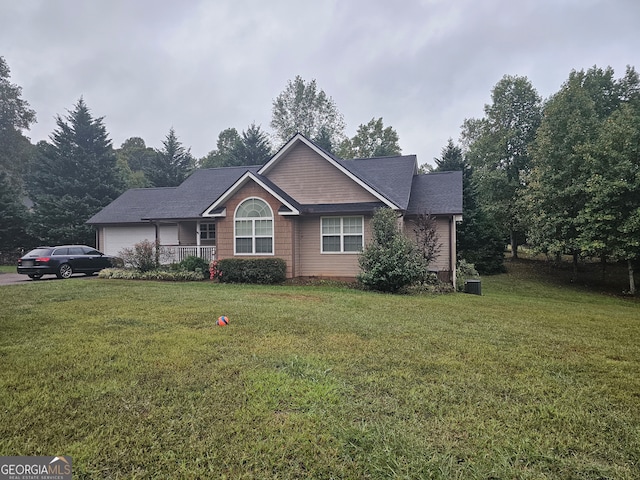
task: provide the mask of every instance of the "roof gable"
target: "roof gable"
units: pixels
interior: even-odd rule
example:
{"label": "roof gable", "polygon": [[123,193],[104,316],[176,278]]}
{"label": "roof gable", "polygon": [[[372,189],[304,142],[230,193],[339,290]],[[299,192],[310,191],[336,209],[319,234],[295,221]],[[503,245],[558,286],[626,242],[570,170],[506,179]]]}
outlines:
{"label": "roof gable", "polygon": [[278,213],[282,215],[300,215],[300,206],[278,187],[267,179],[250,171],[248,171],[232,185],[206,209],[202,214],[203,217],[211,217],[220,216],[220,210],[228,200],[248,182],[252,181],[256,183],[283,204],[289,210],[283,210]]}
{"label": "roof gable", "polygon": [[268,178],[274,183],[278,185],[300,204],[371,202],[381,202],[390,208],[397,209],[402,208],[350,169],[345,167],[344,162],[336,158],[316,145],[301,134],[297,134],[268,162],[257,173]]}

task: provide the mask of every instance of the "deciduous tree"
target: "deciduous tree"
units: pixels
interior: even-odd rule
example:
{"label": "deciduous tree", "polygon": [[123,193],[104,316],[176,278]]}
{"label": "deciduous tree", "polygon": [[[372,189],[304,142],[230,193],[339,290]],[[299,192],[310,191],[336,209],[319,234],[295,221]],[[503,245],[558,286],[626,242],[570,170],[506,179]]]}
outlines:
{"label": "deciduous tree", "polygon": [[145,176],[144,171],[151,167],[155,159],[156,153],[154,149],[146,146],[145,141],[139,137],[130,137],[122,143],[121,148],[115,151],[116,155],[118,168],[128,188],[138,188],[151,186],[151,182]]}
{"label": "deciduous tree", "polygon": [[479,120],[466,120],[463,126],[463,138],[468,148],[467,154],[470,164],[475,168],[474,177],[478,187],[479,200],[487,213],[494,218],[496,223],[510,239],[513,257],[517,259],[518,238],[524,228],[521,222],[521,213],[517,199],[524,186],[523,179],[531,167],[529,148],[534,139],[542,117],[541,98],[526,77],[505,75],[495,86],[492,91],[492,103],[485,106],[485,117]]}
{"label": "deciduous tree", "polygon": [[6,172],[5,182],[16,188],[12,190],[17,194],[21,194],[22,185],[22,176],[26,170],[31,153],[31,145],[28,139],[23,135],[22,131],[29,128],[36,120],[35,111],[31,109],[27,101],[22,98],[22,91],[21,87],[10,82],[10,69],[4,58],[0,55],[0,171]]}
{"label": "deciduous tree", "polygon": [[235,128],[227,128],[219,133],[217,141],[216,149],[211,151],[208,155],[201,160],[200,167],[205,168],[211,168],[241,165],[236,155],[238,150],[238,146],[242,141],[242,139]]}
{"label": "deciduous tree", "polygon": [[[551,255],[570,254],[574,260],[574,277],[577,276],[577,263],[582,250],[580,239],[580,213],[584,209],[589,196],[587,187],[591,174],[588,156],[598,138],[603,122],[620,103],[620,89],[613,78],[612,71],[594,67],[586,71],[573,71],[558,93],[552,96],[545,106],[545,113],[532,150],[534,165],[521,201],[526,207],[525,213],[529,227],[528,240],[535,248]],[[617,100],[611,97],[616,91]]]}
{"label": "deciduous tree", "polygon": [[374,118],[366,124],[361,124],[358,128],[355,136],[342,142],[338,151],[338,156],[345,159],[362,158],[366,158],[401,155],[401,151],[398,133],[391,127],[384,127],[382,117],[376,119]]}
{"label": "deciduous tree", "polygon": [[331,151],[339,145],[344,138],[345,123],[342,115],[338,110],[334,100],[318,87],[315,78],[308,83],[300,76],[296,76],[294,80],[288,82],[284,91],[280,93],[273,102],[271,128],[272,126],[276,138],[282,145],[298,132],[313,140],[323,140],[323,148]]}
{"label": "deciduous tree", "polygon": [[586,182],[586,200],[576,219],[578,227],[578,242],[583,254],[626,261],[629,274],[629,293],[636,294],[634,274],[634,266],[640,259],[640,107],[627,104],[622,106],[611,115],[603,125],[600,136],[586,157],[590,174]]}

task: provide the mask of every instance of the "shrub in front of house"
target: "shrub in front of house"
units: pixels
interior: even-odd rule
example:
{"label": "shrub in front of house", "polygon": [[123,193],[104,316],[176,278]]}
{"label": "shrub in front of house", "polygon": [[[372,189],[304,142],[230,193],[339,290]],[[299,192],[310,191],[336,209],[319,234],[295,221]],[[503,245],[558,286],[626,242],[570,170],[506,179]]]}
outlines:
{"label": "shrub in front of house", "polygon": [[126,269],[111,268],[101,270],[99,274],[99,278],[112,279],[139,280],[183,281],[201,281],[204,279],[202,273],[180,270],[150,270],[143,272],[133,269]]}
{"label": "shrub in front of house", "polygon": [[426,266],[414,243],[401,232],[398,226],[396,213],[389,208],[383,208],[376,211],[372,220],[372,240],[359,257],[359,263],[361,270],[357,277],[358,281],[367,288],[383,292],[396,293],[420,281],[425,276]]}
{"label": "shrub in front of house", "polygon": [[181,261],[176,268],[180,271],[193,272],[199,273],[204,278],[209,278],[209,263],[205,259],[195,256],[188,256]]}
{"label": "shrub in front of house", "polygon": [[217,261],[215,268],[215,278],[221,282],[232,283],[273,284],[285,282],[286,277],[286,262],[282,259],[276,258],[262,259],[252,259],[228,258]]}
{"label": "shrub in front of house", "polygon": [[128,267],[133,268],[141,272],[149,271],[157,268],[159,264],[158,257],[158,247],[155,243],[148,240],[144,240],[137,243],[131,248],[126,248],[121,250],[117,256],[122,259],[125,266]]}

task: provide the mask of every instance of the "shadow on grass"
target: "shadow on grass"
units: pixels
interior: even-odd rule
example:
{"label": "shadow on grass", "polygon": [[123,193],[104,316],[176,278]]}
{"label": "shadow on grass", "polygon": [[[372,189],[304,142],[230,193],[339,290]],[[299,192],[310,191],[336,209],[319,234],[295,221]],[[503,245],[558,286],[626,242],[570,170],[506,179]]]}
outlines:
{"label": "shadow on grass", "polygon": [[536,258],[529,258],[522,255],[517,259],[507,258],[505,264],[509,275],[515,278],[535,279],[545,283],[561,286],[571,286],[581,291],[624,297],[637,300],[638,296],[628,296],[629,286],[629,278],[626,264],[620,263],[580,262],[578,266],[577,279],[574,279],[573,264],[569,261],[562,261],[558,262]]}

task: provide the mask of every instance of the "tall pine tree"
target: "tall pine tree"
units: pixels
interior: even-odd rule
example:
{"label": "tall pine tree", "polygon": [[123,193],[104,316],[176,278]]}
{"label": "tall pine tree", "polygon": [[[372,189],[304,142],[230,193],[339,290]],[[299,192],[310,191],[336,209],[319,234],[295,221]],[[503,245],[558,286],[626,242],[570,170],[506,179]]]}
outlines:
{"label": "tall pine tree", "polygon": [[34,203],[34,214],[31,228],[33,233],[42,243],[53,244],[73,243],[93,245],[96,241],[93,229],[84,222],[116,198],[122,191],[124,187],[116,168],[116,158],[102,118],[93,118],[84,100],[81,98],[65,118],[58,116],[56,120],[57,127],[50,137],[50,142],[40,142],[37,147],[34,169],[29,181],[29,191]]}
{"label": "tall pine tree", "polygon": [[144,169],[145,175],[152,184],[156,187],[171,187],[180,185],[192,171],[194,167],[195,161],[188,148],[186,150],[179,140],[173,128],[171,128],[164,141],[162,150],[156,150],[156,155],[154,161]]}
{"label": "tall pine tree", "polygon": [[504,259],[504,242],[500,229],[480,206],[477,200],[477,187],[473,179],[474,170],[466,160],[460,147],[456,146],[451,138],[442,150],[441,157],[433,159],[437,166],[434,171],[438,172],[453,171],[463,171],[463,220],[457,228],[457,252],[458,258],[474,264],[478,272],[482,274],[493,274],[505,272]]}
{"label": "tall pine tree", "polygon": [[21,202],[21,192],[9,181],[9,175],[0,169],[0,254],[16,249],[16,247],[23,247],[28,246],[29,241],[26,232],[28,214],[27,209]]}

